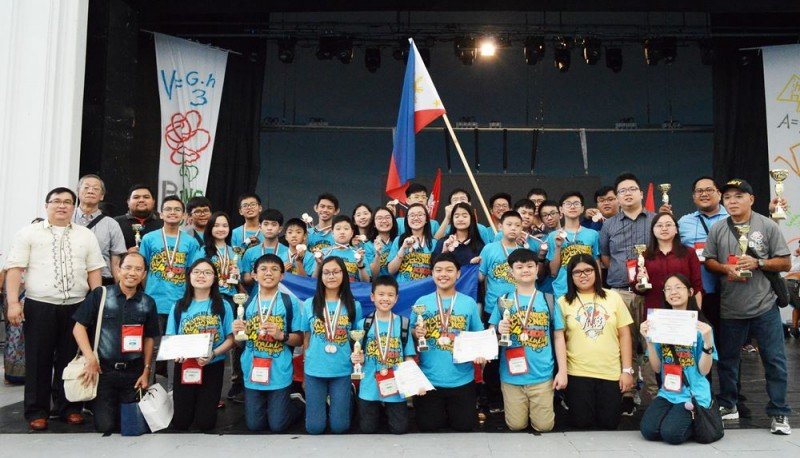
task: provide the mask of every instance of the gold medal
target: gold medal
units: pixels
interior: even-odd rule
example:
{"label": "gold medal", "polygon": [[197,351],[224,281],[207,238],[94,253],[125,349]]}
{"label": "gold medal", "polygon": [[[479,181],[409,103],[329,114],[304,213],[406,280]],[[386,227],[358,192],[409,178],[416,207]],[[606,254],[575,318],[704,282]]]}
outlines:
{"label": "gold medal", "polygon": [[442,336],[437,340],[441,347],[442,346],[446,346],[450,345],[451,341],[451,339],[447,336]]}
{"label": "gold medal", "polygon": [[173,279],[175,275],[175,274],[172,270],[168,270],[166,273],[166,277],[169,279]]}
{"label": "gold medal", "polygon": [[524,331],[520,334],[519,339],[521,342],[525,342],[529,339],[529,335]]}

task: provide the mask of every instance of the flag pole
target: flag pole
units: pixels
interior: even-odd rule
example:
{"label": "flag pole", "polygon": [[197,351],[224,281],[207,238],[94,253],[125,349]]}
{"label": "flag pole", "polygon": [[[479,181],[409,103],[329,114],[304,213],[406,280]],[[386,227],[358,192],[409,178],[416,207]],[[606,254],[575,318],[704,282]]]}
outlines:
{"label": "flag pole", "polygon": [[446,113],[445,112],[442,116],[448,130],[453,141],[459,156],[465,168],[466,172],[475,192],[490,226],[494,233],[497,233],[497,230],[492,219],[491,215],[485,202],[475,179],[458,140],[453,129]]}

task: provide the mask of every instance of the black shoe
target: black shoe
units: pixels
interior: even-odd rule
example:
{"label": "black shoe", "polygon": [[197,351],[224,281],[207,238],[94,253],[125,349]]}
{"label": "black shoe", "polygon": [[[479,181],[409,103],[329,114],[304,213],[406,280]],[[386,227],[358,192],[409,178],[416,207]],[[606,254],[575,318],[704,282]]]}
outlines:
{"label": "black shoe", "polygon": [[238,396],[243,396],[244,388],[243,384],[239,383],[235,383],[231,385],[231,386],[227,394],[227,400],[235,401]]}
{"label": "black shoe", "polygon": [[791,336],[797,339],[800,339],[800,329],[796,328],[792,328],[790,331]]}
{"label": "black shoe", "polygon": [[737,406],[738,408],[739,416],[742,418],[750,418],[752,417],[752,413],[750,409],[742,402],[740,401]]}
{"label": "black shoe", "polygon": [[633,416],[636,411],[636,407],[633,397],[623,397],[622,402],[622,416]]}

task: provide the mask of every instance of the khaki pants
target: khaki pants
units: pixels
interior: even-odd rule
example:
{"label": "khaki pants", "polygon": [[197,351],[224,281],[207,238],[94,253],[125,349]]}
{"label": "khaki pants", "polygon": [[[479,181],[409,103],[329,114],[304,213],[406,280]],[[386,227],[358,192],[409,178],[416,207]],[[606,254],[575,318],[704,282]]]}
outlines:
{"label": "khaki pants", "polygon": [[508,427],[513,431],[518,431],[527,428],[529,422],[537,432],[548,432],[553,429],[555,417],[553,407],[554,392],[552,386],[553,381],[549,380],[543,383],[532,385],[514,385],[502,382],[501,386],[504,402],[505,420]]}
{"label": "khaki pants", "polygon": [[[645,384],[646,390],[651,397],[655,397],[658,391],[658,387],[655,375],[647,360],[642,353],[647,347],[647,344],[641,336],[639,331],[641,323],[646,320],[644,302],[644,297],[623,289],[615,289],[621,296],[633,320],[631,327],[631,332],[633,348],[633,358],[635,374],[634,377],[634,382],[638,381],[635,375],[640,374]],[[627,396],[633,396],[635,388],[624,394]]]}

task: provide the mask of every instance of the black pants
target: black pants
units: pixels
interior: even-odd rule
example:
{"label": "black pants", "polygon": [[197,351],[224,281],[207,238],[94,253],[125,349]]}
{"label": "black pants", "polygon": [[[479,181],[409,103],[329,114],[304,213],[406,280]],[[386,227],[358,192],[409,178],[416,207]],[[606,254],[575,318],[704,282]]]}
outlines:
{"label": "black pants", "polygon": [[[487,362],[483,369],[483,383],[481,388],[479,386],[481,401],[486,402],[491,407],[501,407],[503,402],[502,393],[500,386],[499,365],[499,358]],[[488,330],[490,315],[483,311],[482,318],[484,328]]]}
{"label": "black pants", "polygon": [[58,305],[41,302],[29,298],[24,301],[25,320],[23,329],[25,340],[25,366],[26,370],[24,402],[24,414],[27,421],[49,418],[52,397],[53,407],[63,419],[71,413],[81,413],[83,403],[71,403],[65,399],[62,373],[67,364],[76,356],[78,348],[72,333],[75,322],[71,317],[80,304],[70,305]]}
{"label": "black pants", "polygon": [[437,387],[432,391],[427,392],[424,396],[414,396],[415,413],[418,429],[423,432],[429,432],[448,427],[456,431],[471,431],[474,427],[477,419],[475,387],[474,381],[458,387],[450,388]]}
{"label": "black pants", "polygon": [[102,372],[99,378],[97,397],[93,401],[94,424],[96,432],[109,433],[119,431],[120,425],[120,404],[138,402],[137,392],[134,388],[135,383],[142,373],[144,363],[140,360],[137,364],[133,364],[124,370],[114,370],[113,366],[101,365]]}
{"label": "black pants", "polygon": [[709,294],[704,294],[702,300],[702,312],[709,322],[713,331],[715,342],[715,347],[720,331],[720,297],[719,293],[711,293]]}
{"label": "black pants", "polygon": [[569,408],[568,413],[568,418],[572,427],[582,429],[616,430],[620,422],[622,394],[621,394],[618,381],[613,381],[569,375],[566,393],[566,401]]}
{"label": "black pants", "polygon": [[408,414],[408,408],[406,402],[394,402],[368,401],[358,398],[358,404],[359,422],[361,433],[370,434],[377,432],[380,422],[381,405],[384,405],[388,421],[388,425],[390,433],[395,434],[403,434],[407,432],[409,423]]}
{"label": "black pants", "polygon": [[[155,370],[151,376],[151,383],[155,382],[155,375],[160,375],[164,377],[168,377],[168,361],[157,361],[155,364]],[[161,336],[165,334],[169,314],[158,314],[158,319]],[[161,338],[160,336],[154,339],[154,345],[153,354],[154,360],[158,353],[160,346]]]}
{"label": "black pants", "polygon": [[194,423],[200,431],[205,432],[213,430],[216,424],[217,416],[217,407],[220,397],[223,383],[224,369],[224,360],[202,367],[202,384],[181,384],[182,364],[176,364],[173,386],[174,412],[173,421],[173,427],[178,430],[187,430]]}
{"label": "black pants", "polygon": [[244,383],[242,367],[241,366],[241,357],[245,346],[234,345],[230,352],[231,362],[231,375],[230,380],[232,384],[238,384],[242,385]]}

